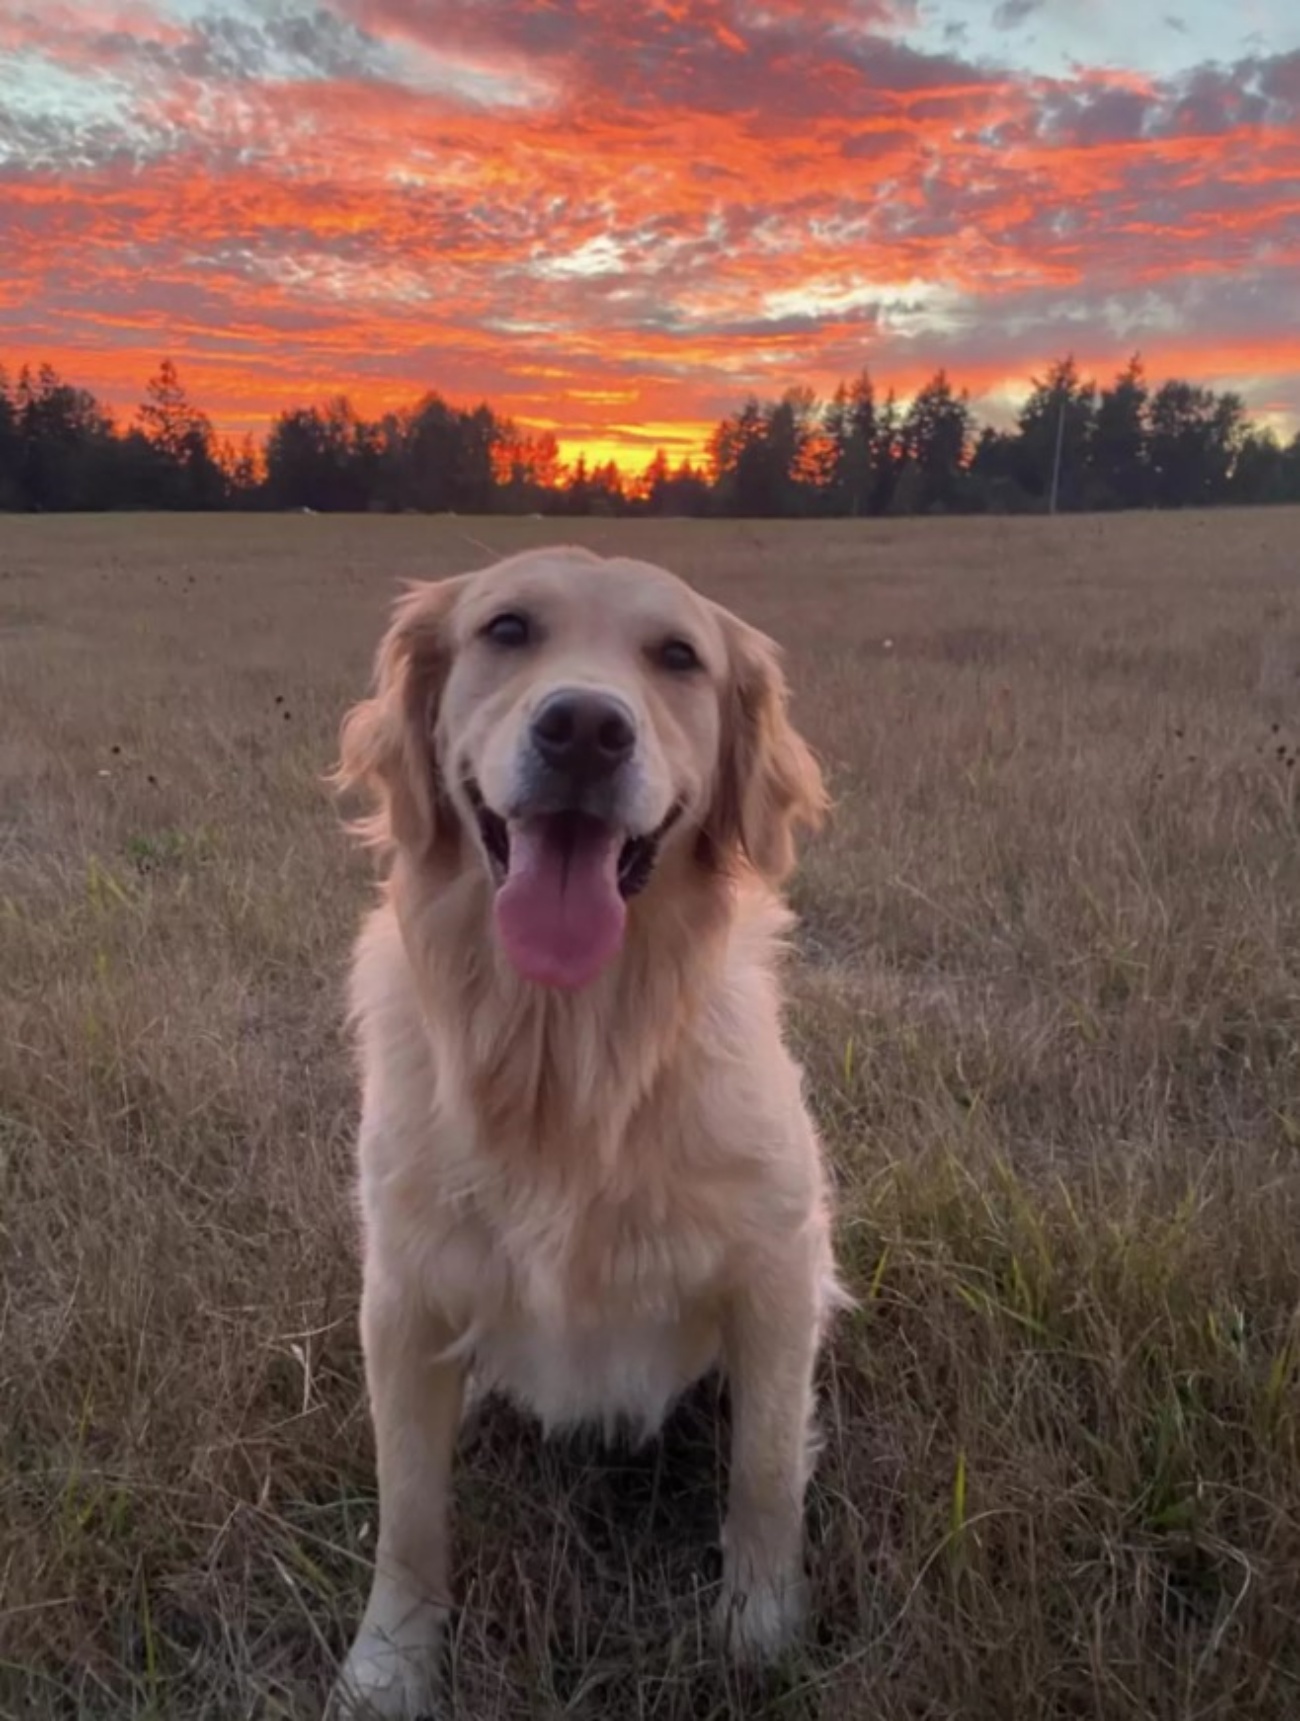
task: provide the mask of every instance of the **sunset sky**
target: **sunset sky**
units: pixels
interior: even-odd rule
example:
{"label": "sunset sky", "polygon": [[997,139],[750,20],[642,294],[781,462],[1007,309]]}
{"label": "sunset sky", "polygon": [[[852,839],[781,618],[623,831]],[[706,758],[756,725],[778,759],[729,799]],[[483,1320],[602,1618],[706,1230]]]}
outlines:
{"label": "sunset sky", "polygon": [[276,411],[344,391],[367,413],[409,401],[427,386],[555,430],[566,449],[643,465],[655,448],[696,453],[713,422],[745,397],[805,381],[823,392],[864,366],[903,395],[944,364],[983,415],[1004,416],[1030,373],[1070,348],[1105,381],[1135,347],[1156,379],[1172,373],[1236,389],[1287,433],[1300,425],[1300,3],[1290,0],[308,0],[0,0],[0,363],[47,358],[129,415],[163,353],[224,431],[263,430]]}

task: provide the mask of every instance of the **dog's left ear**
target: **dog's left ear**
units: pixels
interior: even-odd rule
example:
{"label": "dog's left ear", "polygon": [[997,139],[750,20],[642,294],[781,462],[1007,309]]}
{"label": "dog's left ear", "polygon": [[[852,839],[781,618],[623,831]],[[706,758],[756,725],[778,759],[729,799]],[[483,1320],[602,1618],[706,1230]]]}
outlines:
{"label": "dog's left ear", "polygon": [[723,852],[740,850],[763,877],[776,886],[792,871],[795,861],[795,832],[800,827],[815,831],[821,825],[830,802],[822,772],[808,745],[793,727],[788,714],[788,690],[774,641],[724,610],[721,615],[728,643],[729,685],[724,701],[721,747],[714,803],[705,829]]}

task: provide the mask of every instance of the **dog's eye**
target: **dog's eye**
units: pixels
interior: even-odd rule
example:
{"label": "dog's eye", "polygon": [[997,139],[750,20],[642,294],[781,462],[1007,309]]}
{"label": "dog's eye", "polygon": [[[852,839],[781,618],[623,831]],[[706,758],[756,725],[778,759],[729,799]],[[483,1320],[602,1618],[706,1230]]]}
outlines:
{"label": "dog's eye", "polygon": [[499,646],[509,649],[521,648],[529,643],[532,632],[528,617],[516,612],[504,612],[491,619],[482,630],[483,636]]}
{"label": "dog's eye", "polygon": [[702,667],[700,658],[693,647],[687,641],[677,638],[670,638],[661,645],[658,652],[659,661],[665,669],[675,673],[686,673]]}

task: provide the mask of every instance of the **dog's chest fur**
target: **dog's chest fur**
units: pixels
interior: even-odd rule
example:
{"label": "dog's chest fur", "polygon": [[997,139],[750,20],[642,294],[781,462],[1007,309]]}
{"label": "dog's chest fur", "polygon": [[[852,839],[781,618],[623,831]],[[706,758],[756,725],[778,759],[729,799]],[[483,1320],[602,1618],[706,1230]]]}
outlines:
{"label": "dog's chest fur", "polygon": [[444,1156],[442,1243],[432,1264],[438,1295],[462,1338],[458,1341],[482,1388],[505,1391],[535,1412],[548,1428],[586,1420],[647,1435],[657,1428],[675,1397],[714,1364],[720,1345],[718,1309],[728,1264],[722,1225],[714,1222],[707,1189],[668,1189],[655,1179],[633,1188],[576,1189],[563,1173],[497,1160],[495,1174],[483,1177],[484,1158],[475,1152],[462,1167],[474,1183],[447,1201],[461,1168]]}

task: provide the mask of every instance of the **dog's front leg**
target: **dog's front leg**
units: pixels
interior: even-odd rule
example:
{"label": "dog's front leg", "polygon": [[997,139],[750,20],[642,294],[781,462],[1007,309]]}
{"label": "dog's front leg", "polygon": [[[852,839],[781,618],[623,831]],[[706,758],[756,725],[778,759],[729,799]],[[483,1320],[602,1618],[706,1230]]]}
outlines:
{"label": "dog's front leg", "polygon": [[452,1336],[412,1295],[368,1276],[362,1296],[361,1328],[377,1458],[379,1501],[379,1529],[372,1587],[363,1621],[336,1684],[331,1716],[399,1718],[405,1721],[428,1715],[433,1707],[439,1649],[449,1604],[449,1514],[453,1452],[464,1396],[463,1365],[445,1355]]}
{"label": "dog's front leg", "polygon": [[803,1501],[812,1459],[813,1371],[820,1327],[819,1278],[814,1248],[800,1246],[752,1266],[727,1309],[724,1326],[724,1357],[732,1408],[731,1476],[723,1535],[724,1573],[718,1623],[729,1649],[742,1661],[763,1662],[774,1658],[797,1635],[807,1609],[808,1588],[803,1566]]}

